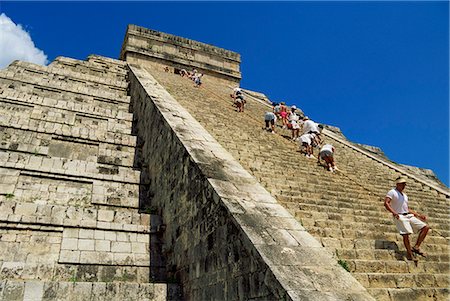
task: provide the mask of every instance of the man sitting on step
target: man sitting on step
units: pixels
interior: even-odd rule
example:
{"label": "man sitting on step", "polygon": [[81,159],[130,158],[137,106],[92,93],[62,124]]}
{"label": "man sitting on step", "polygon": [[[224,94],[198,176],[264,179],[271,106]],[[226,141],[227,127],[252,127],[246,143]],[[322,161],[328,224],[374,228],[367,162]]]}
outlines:
{"label": "man sitting on step", "polygon": [[[409,209],[408,204],[408,197],[403,191],[406,185],[406,178],[401,176],[396,179],[396,188],[389,191],[385,198],[384,205],[386,209],[392,213],[397,228],[401,235],[402,235],[404,244],[407,251],[407,260],[414,260],[413,253],[426,257],[426,254],[420,250],[420,245],[424,240],[430,228],[424,221],[426,220],[426,216]],[[417,231],[419,234],[415,246],[411,247],[409,235]]]}

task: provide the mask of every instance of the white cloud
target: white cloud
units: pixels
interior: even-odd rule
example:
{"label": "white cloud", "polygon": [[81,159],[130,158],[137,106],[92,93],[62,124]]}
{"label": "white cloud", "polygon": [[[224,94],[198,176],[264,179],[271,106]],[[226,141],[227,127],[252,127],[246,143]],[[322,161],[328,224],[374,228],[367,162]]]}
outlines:
{"label": "white cloud", "polygon": [[31,38],[28,32],[25,31],[20,24],[16,25],[9,17],[2,13],[0,16],[0,70],[6,67],[15,60],[20,60],[34,63],[44,65],[48,63],[47,55],[45,55],[43,51],[35,47],[34,43]]}

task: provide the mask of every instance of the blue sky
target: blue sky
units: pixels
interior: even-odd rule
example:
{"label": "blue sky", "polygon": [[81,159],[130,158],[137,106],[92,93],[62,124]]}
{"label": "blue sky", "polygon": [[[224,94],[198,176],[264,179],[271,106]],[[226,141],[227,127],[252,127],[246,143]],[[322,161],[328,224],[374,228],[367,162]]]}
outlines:
{"label": "blue sky", "polygon": [[432,169],[444,183],[449,184],[449,6],[448,2],[215,2],[1,2],[0,10],[29,33],[36,47],[42,50],[50,61],[61,55],[84,60],[90,53],[118,58],[127,24],[133,24],[189,38],[241,53],[242,87],[265,93],[270,99],[295,104],[314,120],[339,127],[351,141],[380,147],[395,162]]}

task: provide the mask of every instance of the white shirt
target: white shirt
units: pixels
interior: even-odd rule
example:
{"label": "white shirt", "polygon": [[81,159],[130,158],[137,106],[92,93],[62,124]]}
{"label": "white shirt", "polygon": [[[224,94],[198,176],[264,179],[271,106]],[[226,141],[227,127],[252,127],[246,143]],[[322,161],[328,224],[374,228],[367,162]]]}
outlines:
{"label": "white shirt", "polygon": [[299,119],[300,119],[299,115],[298,115],[295,113],[291,113],[289,116],[289,120],[290,120],[292,124],[296,124]]}
{"label": "white shirt", "polygon": [[396,189],[392,189],[387,193],[386,197],[390,198],[391,200],[390,204],[392,209],[397,213],[401,214],[402,213],[407,213],[409,212],[408,205],[408,198],[406,194],[405,193],[401,193]]}
{"label": "white shirt", "polygon": [[321,148],[320,152],[324,151],[328,151],[333,152],[333,146],[330,144],[326,144]]}
{"label": "white shirt", "polygon": [[310,120],[306,120],[303,125],[303,133],[306,134],[310,132],[315,132],[319,133],[320,132],[318,126],[314,121]]}

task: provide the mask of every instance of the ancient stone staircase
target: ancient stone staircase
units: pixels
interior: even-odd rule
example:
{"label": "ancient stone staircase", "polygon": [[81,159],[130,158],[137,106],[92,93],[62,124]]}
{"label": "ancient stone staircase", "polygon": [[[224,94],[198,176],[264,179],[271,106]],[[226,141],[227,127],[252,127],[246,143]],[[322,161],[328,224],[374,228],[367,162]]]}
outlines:
{"label": "ancient stone staircase", "polygon": [[148,70],[168,91],[182,105],[250,172],[301,222],[303,226],[325,246],[336,253],[338,259],[368,290],[378,300],[447,300],[449,296],[449,254],[448,250],[449,226],[449,194],[434,189],[412,177],[408,183],[407,190],[412,208],[427,215],[432,229],[422,247],[428,254],[427,259],[420,259],[418,265],[404,259],[404,249],[401,237],[396,231],[390,216],[383,206],[383,200],[386,193],[393,185],[393,180],[401,173],[335,139],[331,135],[325,136],[325,141],[333,144],[336,148],[336,159],[340,172],[332,174],[316,163],[297,152],[299,146],[285,138],[290,136],[289,132],[279,129],[275,135],[262,130],[264,112],[269,108],[249,97],[245,113],[237,113],[232,105],[229,86],[206,77],[202,88],[194,88],[191,80],[154,68]]}
{"label": "ancient stone staircase", "polygon": [[16,61],[0,73],[0,300],[166,300],[168,293],[166,284],[152,283],[150,277],[150,214],[139,211],[140,172],[135,169],[135,137],[131,135],[132,116],[129,112],[130,98],[127,94],[127,67],[125,62],[92,55],[85,61],[59,57],[47,67]]}

